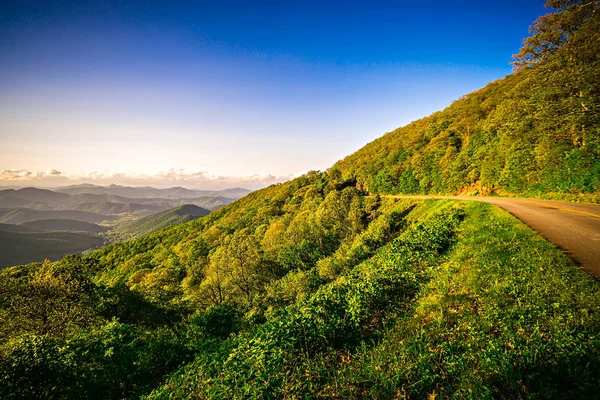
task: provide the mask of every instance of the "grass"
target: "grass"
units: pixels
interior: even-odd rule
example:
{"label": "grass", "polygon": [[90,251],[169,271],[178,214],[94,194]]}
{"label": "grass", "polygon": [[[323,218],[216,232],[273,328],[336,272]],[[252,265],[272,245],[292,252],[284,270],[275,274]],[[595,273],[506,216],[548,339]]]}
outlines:
{"label": "grass", "polygon": [[436,396],[442,398],[574,398],[597,396],[599,372],[600,295],[597,283],[573,264],[564,254],[506,212],[487,204],[471,203],[465,205],[467,216],[461,227],[459,238],[448,261],[433,273],[429,282],[422,289],[409,316],[400,318],[385,332],[384,337],[375,347],[362,347],[338,373],[336,379],[341,397],[379,398]]}

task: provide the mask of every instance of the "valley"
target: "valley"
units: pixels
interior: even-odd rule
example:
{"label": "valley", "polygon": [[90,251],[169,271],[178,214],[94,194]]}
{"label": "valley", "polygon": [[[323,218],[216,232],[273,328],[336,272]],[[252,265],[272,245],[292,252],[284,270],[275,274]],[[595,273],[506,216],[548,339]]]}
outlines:
{"label": "valley", "polygon": [[69,253],[78,253],[99,248],[105,244],[131,239],[180,223],[204,216],[250,192],[241,188],[218,191],[197,191],[180,188],[158,189],[148,187],[100,186],[85,184],[48,190],[36,188],[10,189],[0,190],[0,233],[2,240],[0,247],[0,268],[48,259],[55,260]]}

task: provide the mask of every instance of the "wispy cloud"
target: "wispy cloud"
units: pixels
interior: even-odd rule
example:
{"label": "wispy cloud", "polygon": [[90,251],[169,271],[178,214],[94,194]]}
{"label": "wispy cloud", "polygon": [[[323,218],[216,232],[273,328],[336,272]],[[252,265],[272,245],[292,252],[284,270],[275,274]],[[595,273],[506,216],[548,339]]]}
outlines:
{"label": "wispy cloud", "polygon": [[45,171],[41,172],[33,172],[23,169],[14,170],[12,169],[6,169],[4,170],[0,170],[0,181],[29,181],[38,180],[46,178],[52,178],[61,177],[61,172],[55,169],[49,169]]}
{"label": "wispy cloud", "polygon": [[161,187],[180,186],[199,189],[218,189],[234,187],[244,187],[250,189],[256,189],[291,179],[296,175],[277,176],[269,174],[265,175],[231,176],[212,175],[206,171],[188,171],[184,169],[170,169],[152,174],[127,173],[107,171],[91,171],[83,173],[64,173],[55,169],[51,169],[36,172],[23,169],[6,169],[0,171],[0,185],[9,186],[42,186],[49,187],[85,183],[89,183],[101,185],[114,184],[137,186],[152,186]]}

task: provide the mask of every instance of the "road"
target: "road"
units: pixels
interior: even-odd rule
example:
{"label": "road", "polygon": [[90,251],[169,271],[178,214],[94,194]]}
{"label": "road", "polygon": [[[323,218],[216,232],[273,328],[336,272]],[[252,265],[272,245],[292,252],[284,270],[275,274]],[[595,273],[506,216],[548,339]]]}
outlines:
{"label": "road", "polygon": [[560,248],[588,272],[600,279],[600,204],[587,204],[548,200],[516,198],[481,197],[453,196],[389,196],[391,197],[434,198],[479,201],[490,203],[502,208],[509,212],[542,235],[546,239]]}

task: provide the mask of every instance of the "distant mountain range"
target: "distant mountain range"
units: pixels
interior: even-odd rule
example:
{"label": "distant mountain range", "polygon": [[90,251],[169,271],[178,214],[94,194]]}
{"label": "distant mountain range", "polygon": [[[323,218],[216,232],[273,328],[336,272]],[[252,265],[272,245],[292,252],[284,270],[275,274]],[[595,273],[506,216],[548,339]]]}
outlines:
{"label": "distant mountain range", "polygon": [[[201,190],[191,190],[179,187],[167,189],[159,189],[148,187],[128,187],[115,185],[105,186],[98,186],[86,184],[59,188],[52,190],[35,188],[11,189],[0,190],[0,208],[4,209],[13,208],[25,208],[37,210],[73,210],[90,212],[105,215],[116,215],[126,213],[141,216],[163,211],[186,204],[193,204],[209,210],[215,210],[250,192],[246,189],[238,188],[217,191]],[[51,215],[44,219],[63,217]]]}
{"label": "distant mountain range", "polygon": [[199,197],[222,197],[236,199],[242,197],[251,191],[241,188],[234,188],[215,191],[209,190],[193,190],[180,187],[175,187],[164,189],[159,189],[151,187],[132,187],[116,185],[102,186],[87,184],[69,186],[56,188],[55,192],[65,193],[73,195],[78,194],[103,194],[120,196],[128,198],[147,198],[182,199],[191,199]]}
{"label": "distant mountain range", "polygon": [[116,185],[102,186],[85,184],[52,189],[28,188],[0,190],[0,268],[10,265],[42,260],[46,257],[56,259],[68,253],[94,248],[106,243],[142,236],[171,225],[202,217],[249,193],[247,189],[237,188],[216,191],[204,190],[192,190],[180,187],[161,189],[149,187],[129,187]]}

